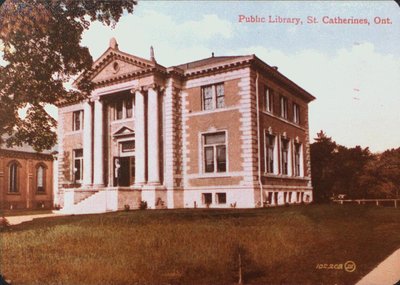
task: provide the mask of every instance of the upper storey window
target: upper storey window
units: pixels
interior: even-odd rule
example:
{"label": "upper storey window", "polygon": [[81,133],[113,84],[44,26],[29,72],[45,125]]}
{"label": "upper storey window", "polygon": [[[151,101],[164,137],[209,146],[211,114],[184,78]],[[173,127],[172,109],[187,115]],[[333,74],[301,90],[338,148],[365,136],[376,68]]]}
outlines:
{"label": "upper storey window", "polygon": [[211,85],[203,87],[202,88],[201,90],[202,94],[202,106],[203,110],[212,110],[225,107],[225,102],[224,98],[225,96],[224,87],[224,83],[220,83],[218,84]]}
{"label": "upper storey window", "polygon": [[267,87],[265,90],[265,111],[270,112],[274,111],[273,110],[273,91],[269,88]]}
{"label": "upper storey window", "polygon": [[281,115],[282,118],[287,119],[288,117],[288,101],[286,97],[282,96],[280,98]]}
{"label": "upper storey window", "polygon": [[73,114],[73,125],[72,127],[73,131],[78,131],[82,129],[83,129],[83,110],[78,110],[80,111],[74,111]]}
{"label": "upper storey window", "polygon": [[203,147],[204,167],[204,171],[207,173],[226,172],[227,167],[226,166],[227,159],[226,158],[226,136],[225,132],[217,132],[219,133],[203,134]]}
{"label": "upper storey window", "polygon": [[300,124],[300,108],[298,104],[294,103],[293,104],[293,122],[297,124]]}
{"label": "upper storey window", "polygon": [[128,99],[121,100],[115,103],[114,108],[115,112],[114,113],[114,120],[119,120],[131,118],[133,117],[133,103],[132,98],[126,98]]}

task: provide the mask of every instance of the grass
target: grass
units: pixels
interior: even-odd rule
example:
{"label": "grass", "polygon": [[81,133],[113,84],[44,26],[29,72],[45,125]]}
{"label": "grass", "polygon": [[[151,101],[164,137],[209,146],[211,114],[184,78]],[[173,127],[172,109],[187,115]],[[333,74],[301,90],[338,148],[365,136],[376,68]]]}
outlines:
{"label": "grass", "polygon": [[31,215],[48,214],[52,213],[52,210],[44,209],[26,210],[20,210],[16,209],[18,210],[0,210],[0,216],[11,217],[9,216],[14,216]]}
{"label": "grass", "polygon": [[[245,284],[348,284],[355,283],[381,261],[400,246],[400,209],[343,205],[311,205],[306,206],[245,210],[184,210],[132,211],[95,215],[47,218],[11,227],[1,233],[1,272],[15,284],[233,284],[238,281],[238,257],[240,252],[242,262],[243,280]],[[341,264],[350,259],[356,263],[357,269],[351,273],[341,270],[317,269],[317,264]]]}

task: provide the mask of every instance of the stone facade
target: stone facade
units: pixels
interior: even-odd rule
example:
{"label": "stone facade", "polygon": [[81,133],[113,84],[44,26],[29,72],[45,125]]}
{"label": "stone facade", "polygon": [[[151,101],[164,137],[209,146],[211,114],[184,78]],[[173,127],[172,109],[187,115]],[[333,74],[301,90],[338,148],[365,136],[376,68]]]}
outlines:
{"label": "stone facade", "polygon": [[49,209],[53,207],[53,156],[50,154],[37,153],[27,146],[13,149],[4,148],[0,149],[0,207],[4,209]]}
{"label": "stone facade", "polygon": [[116,41],[112,38],[109,49],[94,63],[92,70],[83,76],[88,76],[96,86],[86,102],[64,102],[59,105],[59,183],[58,199],[64,207],[65,212],[101,212],[126,208],[137,208],[143,200],[150,208],[240,207],[246,208],[312,201],[308,128],[308,104],[314,97],[254,55],[209,58],[168,68],[162,66],[156,62],[152,50],[150,61],[119,51]]}

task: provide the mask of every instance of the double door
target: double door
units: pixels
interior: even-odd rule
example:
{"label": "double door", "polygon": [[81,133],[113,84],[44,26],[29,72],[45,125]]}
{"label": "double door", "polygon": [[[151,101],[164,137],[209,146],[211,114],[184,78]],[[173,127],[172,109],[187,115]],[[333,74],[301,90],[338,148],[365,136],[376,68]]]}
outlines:
{"label": "double door", "polygon": [[134,184],[135,180],[135,157],[133,156],[130,156],[126,157],[114,157],[114,186],[129,186]]}

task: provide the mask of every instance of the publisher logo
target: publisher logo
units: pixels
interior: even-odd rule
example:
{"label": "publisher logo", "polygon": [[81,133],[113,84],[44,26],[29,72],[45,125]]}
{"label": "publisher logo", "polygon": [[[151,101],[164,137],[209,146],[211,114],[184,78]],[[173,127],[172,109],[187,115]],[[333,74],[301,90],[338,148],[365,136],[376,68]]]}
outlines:
{"label": "publisher logo", "polygon": [[351,261],[347,261],[346,263],[345,261],[344,267],[345,271],[350,272],[354,272],[356,270],[356,266],[355,262]]}
{"label": "publisher logo", "polygon": [[356,265],[354,261],[347,261],[344,263],[321,263],[316,265],[316,269],[321,270],[343,270],[350,273],[355,271],[356,269]]}

